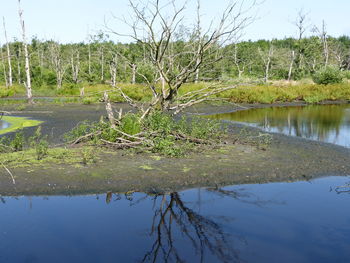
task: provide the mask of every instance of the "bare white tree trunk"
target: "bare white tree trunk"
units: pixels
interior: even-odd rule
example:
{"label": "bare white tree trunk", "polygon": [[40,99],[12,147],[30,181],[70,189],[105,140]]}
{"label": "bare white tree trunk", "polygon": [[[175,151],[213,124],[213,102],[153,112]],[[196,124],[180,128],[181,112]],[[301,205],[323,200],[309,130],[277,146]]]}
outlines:
{"label": "bare white tree trunk", "polygon": [[234,63],[236,66],[238,72],[238,76],[239,80],[241,78],[243,73],[244,73],[245,67],[245,65],[242,65],[242,68],[240,64],[241,64],[237,56],[238,50],[237,44],[235,42],[234,47]]}
{"label": "bare white tree trunk", "polygon": [[61,89],[62,88],[63,80],[67,67],[69,67],[69,62],[65,63],[62,60],[62,56],[60,48],[60,45],[57,43],[52,43],[49,48],[50,51],[51,61],[53,68],[56,74],[57,88],[57,89]]}
{"label": "bare white tree trunk", "polygon": [[1,63],[3,68],[3,72],[6,88],[10,87],[9,86],[9,85],[7,77],[6,67],[5,65],[3,51],[1,47],[0,51],[1,55]]}
{"label": "bare white tree trunk", "polygon": [[3,16],[3,25],[5,38],[7,51],[8,70],[8,85],[11,87],[13,85],[12,68],[11,59],[11,55],[9,43],[8,41],[6,27],[5,23],[5,19]]}
{"label": "bare white tree trunk", "polygon": [[102,46],[100,49],[100,54],[101,58],[100,56],[101,73],[101,81],[104,81],[104,51]]}
{"label": "bare white tree trunk", "polygon": [[295,58],[295,52],[293,49],[291,52],[291,60],[289,68],[288,77],[288,81],[290,81],[292,76],[293,67]]}
{"label": "bare white tree trunk", "polygon": [[132,84],[134,84],[136,83],[136,73],[137,67],[135,63],[132,63],[131,68],[132,66],[132,82],[131,80]]}
{"label": "bare white tree trunk", "polygon": [[269,76],[271,65],[271,61],[274,51],[273,45],[270,45],[270,47],[267,53],[268,54],[264,54],[264,53],[259,47],[259,52],[262,59],[264,63],[264,72],[265,70],[264,81],[267,82],[268,82],[269,78]]}
{"label": "bare white tree trunk", "polygon": [[322,37],[321,35],[322,39],[323,46],[324,52],[324,60],[325,66],[327,66],[329,62],[329,51],[327,35],[325,20],[324,22],[323,20],[322,25],[322,33],[321,31]]}
{"label": "bare white tree trunk", "polygon": [[[71,57],[71,61],[72,77],[73,81],[77,84],[79,81],[80,63],[80,55],[78,49],[75,53],[74,50]],[[76,58],[75,56],[76,54]]]}
{"label": "bare white tree trunk", "polygon": [[27,99],[30,104],[34,104],[33,100],[31,83],[30,68],[29,55],[27,42],[26,37],[25,26],[23,18],[23,11],[20,6],[21,0],[18,0],[19,10],[19,14],[20,22],[22,30],[23,48],[24,48],[25,62],[26,81],[25,85],[27,93]]}
{"label": "bare white tree trunk", "polygon": [[18,54],[16,54],[17,62],[17,72],[18,76],[17,78],[18,84],[21,84],[22,83],[21,76],[21,48],[18,48]]}
{"label": "bare white tree trunk", "polygon": [[321,29],[320,29],[316,26],[315,25],[312,31],[318,34],[323,46],[323,52],[324,62],[324,66],[327,66],[329,62],[329,52],[328,37],[326,29],[326,25],[324,20],[323,19]]}
{"label": "bare white tree trunk", "polygon": [[112,60],[110,64],[111,83],[112,88],[113,87],[116,87],[116,83],[117,69],[117,55],[113,54],[112,56],[113,56]]}
{"label": "bare white tree trunk", "polygon": [[88,73],[90,77],[91,75],[91,45],[89,42],[88,49]]}
{"label": "bare white tree trunk", "polygon": [[109,121],[110,121],[112,129],[116,127],[115,122],[115,120],[113,110],[110,102],[109,97],[107,92],[104,92],[104,100],[106,103],[106,109]]}

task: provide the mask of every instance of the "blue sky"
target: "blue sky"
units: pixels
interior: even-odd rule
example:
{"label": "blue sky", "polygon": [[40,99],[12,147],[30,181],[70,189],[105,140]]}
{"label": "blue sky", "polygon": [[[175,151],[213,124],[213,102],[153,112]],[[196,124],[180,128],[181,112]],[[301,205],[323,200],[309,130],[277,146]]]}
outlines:
{"label": "blue sky", "polygon": [[[22,0],[22,4],[28,35],[31,36],[36,35],[40,39],[54,39],[63,42],[77,42],[86,40],[88,32],[92,33],[104,28],[104,20],[112,21],[112,13],[116,16],[120,17],[128,14],[128,0]],[[266,0],[260,5],[258,13],[259,19],[245,30],[245,39],[266,39],[287,37],[296,35],[296,30],[292,23],[295,19],[298,10],[302,8],[308,13],[309,21],[310,25],[320,25],[323,19],[325,20],[329,34],[334,36],[345,35],[350,35],[350,22],[349,18],[350,0],[335,0],[331,1],[319,0]],[[17,0],[0,0],[0,17],[4,16],[6,20],[9,38],[20,37],[20,29],[18,20],[17,5]],[[203,12],[203,18],[208,18],[215,17],[227,4],[229,0],[202,0]],[[116,21],[109,23],[115,28],[121,31],[126,30],[123,24]],[[0,28],[0,41],[3,41],[2,25]]]}

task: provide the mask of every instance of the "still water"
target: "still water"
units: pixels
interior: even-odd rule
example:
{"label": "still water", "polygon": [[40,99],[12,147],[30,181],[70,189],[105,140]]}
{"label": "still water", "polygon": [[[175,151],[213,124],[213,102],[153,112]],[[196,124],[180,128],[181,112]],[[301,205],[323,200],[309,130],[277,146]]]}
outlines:
{"label": "still water", "polygon": [[219,188],[201,188],[163,195],[149,195],[141,193],[127,194],[114,194],[110,193],[86,196],[24,197],[2,197],[0,201],[0,262],[198,262],[349,262],[350,254],[350,187],[346,187],[350,177],[329,177],[306,182],[261,184],[257,185],[243,185]]}
{"label": "still water", "polygon": [[9,127],[10,125],[10,124],[2,120],[0,120],[0,130],[3,129],[5,129]]}
{"label": "still water", "polygon": [[345,105],[315,105],[295,107],[277,107],[245,110],[232,113],[220,114],[212,116],[215,119],[227,120],[246,123],[252,126],[259,127],[266,131],[282,133],[288,135],[296,136],[340,145],[350,147],[350,104]]}

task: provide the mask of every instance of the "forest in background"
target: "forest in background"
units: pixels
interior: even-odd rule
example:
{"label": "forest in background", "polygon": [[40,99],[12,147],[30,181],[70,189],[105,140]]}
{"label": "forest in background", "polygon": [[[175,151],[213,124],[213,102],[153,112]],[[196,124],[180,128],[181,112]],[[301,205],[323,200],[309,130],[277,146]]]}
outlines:
{"label": "forest in background", "polygon": [[[201,70],[190,82],[221,80],[228,80],[238,78],[248,78],[267,82],[271,80],[298,80],[311,77],[318,71],[325,67],[332,67],[336,70],[343,71],[345,77],[349,76],[350,62],[350,38],[346,36],[336,38],[325,35],[324,39],[320,36],[313,36],[299,39],[289,38],[278,40],[245,41],[220,47],[214,47],[209,50],[216,59],[216,63],[202,66]],[[88,43],[63,44],[53,41],[42,41],[34,37],[28,46],[30,55],[31,73],[34,88],[55,88],[59,89],[67,85],[76,85],[85,83],[98,84],[110,84],[114,81],[126,83],[143,83],[147,79],[156,76],[155,69],[149,61],[149,55],[144,46],[137,43],[126,44],[113,42],[108,40],[108,36],[102,33],[92,37]],[[22,47],[22,42],[16,41],[8,43],[9,52],[6,45],[1,46],[1,56],[0,81],[3,86],[10,86],[9,73],[11,67],[12,83],[22,84],[25,78],[24,63]],[[178,41],[171,43],[171,51],[175,54],[181,51],[186,43],[180,39]],[[173,63],[173,70],[176,75],[176,69],[188,63],[185,56],[180,56]],[[8,62],[8,51],[11,56]]]}

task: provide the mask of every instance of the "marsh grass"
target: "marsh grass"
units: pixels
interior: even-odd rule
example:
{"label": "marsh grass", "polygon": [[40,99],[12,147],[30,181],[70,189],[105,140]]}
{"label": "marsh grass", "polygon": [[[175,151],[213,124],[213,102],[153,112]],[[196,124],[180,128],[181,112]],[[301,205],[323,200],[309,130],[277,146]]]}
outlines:
{"label": "marsh grass", "polygon": [[[227,100],[237,103],[259,103],[268,104],[272,103],[302,101],[309,103],[317,103],[328,100],[332,101],[339,100],[350,100],[350,84],[348,80],[341,83],[323,85],[315,84],[309,79],[304,80],[291,82],[283,81],[275,81],[268,84],[264,84],[242,85],[234,81],[228,81],[225,85],[237,85],[237,88],[213,96],[213,98]],[[69,84],[64,86],[61,90],[54,89],[50,87],[34,89],[34,96],[50,96],[55,97],[50,103],[71,103],[94,104],[103,101],[103,91],[110,91],[109,95],[111,102],[125,102],[117,89],[113,90],[108,84],[93,84],[81,83],[76,85]],[[131,98],[136,101],[143,102],[151,101],[152,93],[146,85],[140,84],[136,84],[118,83],[117,85]],[[16,96],[24,96],[25,92],[24,88],[20,86],[15,86],[9,89],[0,88],[0,97],[4,98]],[[206,87],[209,83],[186,83],[179,91],[180,96],[188,92],[197,91]],[[0,105],[5,105],[22,103],[26,103],[26,100],[5,100],[0,101]],[[85,93],[84,97],[80,97],[80,88],[84,87]],[[161,88],[158,85],[156,89]]]}

